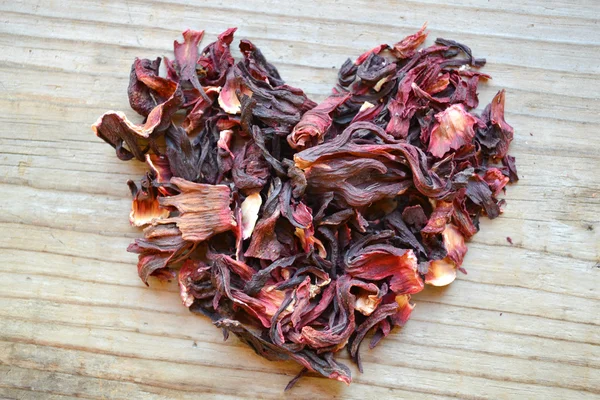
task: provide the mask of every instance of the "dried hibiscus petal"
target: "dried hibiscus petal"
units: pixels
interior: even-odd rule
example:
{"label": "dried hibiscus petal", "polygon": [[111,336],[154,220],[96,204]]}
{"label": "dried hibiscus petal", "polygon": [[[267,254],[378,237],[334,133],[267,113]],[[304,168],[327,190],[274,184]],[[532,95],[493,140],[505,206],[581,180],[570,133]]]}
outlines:
{"label": "dried hibiscus petal", "polygon": [[325,132],[330,128],[333,121],[330,115],[337,107],[345,102],[349,96],[337,95],[333,95],[328,98],[322,103],[305,113],[292,132],[288,137],[288,143],[292,147],[299,150],[317,144],[322,143]]}
{"label": "dried hibiscus petal", "polygon": [[241,206],[242,218],[242,230],[243,240],[247,239],[251,236],[257,221],[260,208],[262,204],[262,199],[259,193],[257,192],[250,195],[243,201]]}
{"label": "dried hibiscus petal", "polygon": [[96,135],[108,143],[116,149],[117,156],[122,160],[128,160],[134,157],[141,161],[144,161],[144,155],[147,151],[149,147],[142,148],[144,142],[152,141],[154,135],[165,131],[171,123],[171,119],[183,102],[183,95],[181,90],[176,90],[165,102],[155,107],[148,115],[145,123],[141,125],[137,125],[129,121],[123,113],[118,111],[110,111],[101,116],[92,128]]}
{"label": "dried hibiscus petal", "polygon": [[130,223],[135,226],[140,227],[150,224],[156,219],[160,219],[168,217],[170,213],[169,210],[160,206],[158,198],[158,189],[154,187],[150,184],[150,180],[147,176],[142,182],[140,190],[134,182],[130,180],[127,182],[133,198],[132,205],[132,210],[130,214]]}
{"label": "dried hibiscus petal", "polygon": [[174,207],[179,211],[180,215],[165,219],[157,222],[162,223],[175,223],[181,231],[183,240],[194,242],[203,241],[216,234],[230,230],[236,225],[232,212],[229,207],[231,193],[229,187],[222,185],[214,185],[198,184],[174,177],[171,182],[181,193],[177,195],[159,198],[159,202],[162,207]]}
{"label": "dried hibiscus petal", "polygon": [[471,142],[475,134],[473,128],[477,120],[467,112],[462,104],[456,104],[435,115],[437,122],[430,135],[428,151],[436,157],[441,157],[450,150],[457,150],[466,144]]}
{"label": "dried hibiscus petal", "polygon": [[351,380],[350,369],[333,358],[336,353],[346,347],[361,371],[360,348],[365,337],[372,331],[371,348],[408,320],[415,306],[410,299],[427,285],[444,286],[454,281],[465,260],[468,240],[479,231],[479,217],[497,218],[504,200],[498,200],[508,183],[518,181],[514,157],[506,153],[515,133],[504,116],[505,92],[501,90],[479,116],[472,110],[479,105],[477,86],[489,76],[477,71],[486,61],[473,56],[470,47],[452,40],[436,39],[436,44],[419,50],[427,35],[425,27],[393,45],[382,44],[343,64],[330,96],[317,105],[302,90],[286,85],[278,71],[248,39],[239,43],[242,59],[236,63],[229,51],[236,28],[229,28],[199,52],[203,31],[186,30],[181,43],[174,42],[174,62],[165,57],[166,76],[159,76],[160,60],[136,59],[131,67],[128,94],[131,107],[146,119],[136,126],[120,112],[107,112],[92,126],[95,133],[116,149],[119,159],[146,161],[149,170],[138,185],[128,182],[133,196],[131,224],[145,226],[144,235],[129,246],[128,251],[138,254],[138,274],[146,285],[151,278],[177,279],[181,300],[191,311],[209,316],[226,337],[230,332],[268,360],[294,360],[303,367],[288,388],[309,370],[348,384]]}

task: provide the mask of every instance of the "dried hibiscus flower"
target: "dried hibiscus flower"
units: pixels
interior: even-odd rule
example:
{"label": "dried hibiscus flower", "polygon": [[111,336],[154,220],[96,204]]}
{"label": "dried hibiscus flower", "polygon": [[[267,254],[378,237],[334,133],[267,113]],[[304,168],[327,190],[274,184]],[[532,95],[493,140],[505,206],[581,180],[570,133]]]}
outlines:
{"label": "dried hibiscus flower", "polygon": [[469,47],[451,40],[438,39],[433,46],[418,50],[428,36],[424,28],[393,45],[382,44],[340,67],[338,83],[321,105],[309,100],[302,90],[286,85],[277,70],[249,40],[240,41],[242,60],[236,63],[229,50],[236,28],[230,28],[199,52],[204,31],[186,30],[182,43],[175,41],[173,61],[165,58],[166,76],[159,76],[160,60],[136,59],[132,65],[128,93],[131,107],[144,118],[143,124],[132,124],[122,112],[107,111],[93,126],[94,133],[115,148],[119,159],[147,161],[149,169],[139,185],[128,181],[133,197],[130,223],[144,229],[144,235],[127,248],[139,256],[138,275],[147,285],[150,275],[162,279],[178,278],[182,303],[192,311],[206,315],[227,334],[233,333],[262,356],[272,360],[295,360],[304,368],[289,386],[309,370],[346,383],[351,381],[350,369],[332,357],[345,346],[361,371],[360,346],[368,332],[374,332],[371,349],[395,327],[405,325],[414,307],[410,296],[423,290],[426,284],[443,287],[456,279],[467,251],[466,243],[478,230],[480,216],[498,217],[503,202],[496,199],[508,183],[518,181],[514,158],[506,153],[514,132],[504,118],[505,91],[500,91],[480,116],[472,111],[478,105],[477,84],[488,76],[476,71],[486,60],[474,58]]}

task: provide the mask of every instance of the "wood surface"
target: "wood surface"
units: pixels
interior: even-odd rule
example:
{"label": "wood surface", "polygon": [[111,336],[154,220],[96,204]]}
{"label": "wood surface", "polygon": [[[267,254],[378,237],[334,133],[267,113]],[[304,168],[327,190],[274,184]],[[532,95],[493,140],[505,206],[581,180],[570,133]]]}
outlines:
{"label": "wood surface", "polygon": [[[305,0],[299,2],[251,0],[241,2],[168,0],[157,2],[141,0],[1,1],[0,9],[0,399],[59,399],[346,398],[583,399],[600,398],[600,1],[486,0],[335,1]],[[283,387],[300,370],[296,364],[266,362],[233,338],[224,343],[220,331],[182,306],[175,285],[143,284],[136,274],[136,256],[125,251],[128,243],[140,233],[128,224],[130,201],[125,181],[142,176],[143,164],[119,161],[111,148],[93,135],[89,126],[107,109],[121,110],[137,121],[125,95],[133,57],[172,56],[172,43],[185,28],[206,29],[205,44],[230,25],[239,27],[237,38],[248,38],[258,45],[290,84],[305,89],[313,99],[322,100],[334,83],[338,65],[380,43],[392,43],[415,31],[428,20],[431,38],[442,37],[464,42],[489,63],[483,70],[495,78],[480,88],[481,103],[485,105],[499,88],[507,88],[506,119],[517,131],[510,152],[516,156],[521,180],[508,188],[506,213],[492,222],[483,220],[480,233],[472,239],[464,266],[469,271],[446,289],[427,289],[414,298],[417,306],[407,326],[391,335],[374,350],[363,350],[364,375],[354,369],[351,387],[313,375],[303,378],[293,390],[284,394]]]}

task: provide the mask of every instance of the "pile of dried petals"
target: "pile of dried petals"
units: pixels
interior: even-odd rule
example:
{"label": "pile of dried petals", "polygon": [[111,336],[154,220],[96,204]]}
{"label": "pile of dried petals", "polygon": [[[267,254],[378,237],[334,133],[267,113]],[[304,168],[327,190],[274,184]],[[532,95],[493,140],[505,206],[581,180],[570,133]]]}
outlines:
{"label": "pile of dried petals", "polygon": [[360,368],[359,348],[368,331],[373,331],[371,349],[396,326],[403,326],[412,312],[411,295],[422,291],[425,284],[446,285],[454,280],[467,250],[465,242],[477,232],[479,216],[498,217],[503,203],[496,198],[506,184],[517,180],[514,158],[506,154],[514,132],[504,119],[504,91],[499,92],[479,117],[469,111],[478,106],[477,87],[479,80],[490,77],[473,69],[485,65],[485,60],[472,57],[469,47],[451,40],[437,39],[434,45],[417,51],[426,38],[425,27],[392,46],[383,44],[342,65],[336,87],[321,105],[309,100],[302,90],[286,85],[275,68],[248,39],[238,44],[244,58],[236,64],[229,51],[235,29],[228,29],[199,53],[203,31],[185,30],[183,43],[174,42],[174,62],[165,57],[166,76],[159,76],[160,60],[136,59],[131,69],[128,93],[131,107],[146,119],[141,126],[130,122],[122,112],[107,111],[92,127],[97,135],[115,148],[118,158],[145,161],[150,169],[138,185],[129,181],[133,199],[130,223],[144,228],[144,238],[135,240],[127,250],[139,254],[138,273],[145,283],[150,275],[163,279],[177,278],[183,303],[193,311],[206,315],[227,334],[231,331],[260,355],[273,360],[293,359],[303,366],[301,374],[309,370],[348,383],[352,380],[349,368],[332,357],[345,346]]}

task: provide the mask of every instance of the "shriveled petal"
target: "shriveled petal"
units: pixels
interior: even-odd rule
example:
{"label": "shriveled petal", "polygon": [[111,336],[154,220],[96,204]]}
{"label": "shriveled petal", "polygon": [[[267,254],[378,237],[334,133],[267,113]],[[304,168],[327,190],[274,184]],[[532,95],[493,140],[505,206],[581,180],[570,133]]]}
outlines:
{"label": "shriveled petal", "polygon": [[275,226],[280,215],[279,210],[277,212],[269,216],[263,216],[260,221],[256,224],[249,247],[244,254],[247,257],[251,257],[273,261],[278,259],[281,254],[285,252],[286,248],[283,244],[279,242],[275,230]]}
{"label": "shriveled petal", "polygon": [[[153,173],[154,174],[154,178],[153,182],[160,185],[169,183],[172,176],[173,176],[170,167],[169,161],[167,157],[162,155],[146,154],[146,162]],[[172,190],[168,188],[163,186],[159,186],[158,190],[161,194],[166,196],[174,194]]]}
{"label": "shriveled petal", "polygon": [[134,69],[137,79],[150,89],[160,96],[162,99],[166,99],[172,96],[178,86],[177,82],[171,79],[158,76],[158,71],[161,59],[159,58],[153,61],[146,59],[140,59],[136,58],[132,67]]}
{"label": "shriveled petal", "polygon": [[392,46],[392,54],[401,59],[408,58],[412,57],[415,53],[417,47],[421,45],[425,40],[428,34],[425,30],[427,26],[426,22],[417,33],[406,37],[402,40]]}
{"label": "shriveled petal", "polygon": [[332,119],[330,115],[336,108],[349,99],[350,95],[332,95],[317,106],[304,114],[287,139],[292,148],[299,150],[319,144],[323,142],[324,135],[332,124]]}
{"label": "shriveled petal", "polygon": [[296,227],[294,232],[295,236],[299,238],[302,247],[306,253],[310,253],[314,247],[319,255],[323,259],[327,257],[327,252],[323,244],[319,239],[314,236],[314,229],[311,225],[308,229],[304,229]]}
{"label": "shriveled petal", "polygon": [[375,105],[367,101],[365,101],[351,122],[351,124],[355,122],[372,120],[381,112],[385,105],[383,104],[379,104]]}
{"label": "shriveled petal", "polygon": [[139,79],[136,71],[136,67],[139,62],[144,63],[144,69],[157,76],[160,63],[160,57],[153,61],[148,59],[140,60],[136,58],[131,67],[129,84],[128,89],[128,95],[130,106],[139,114],[146,117],[156,105],[156,101],[153,97],[150,87]]}
{"label": "shriveled petal", "polygon": [[249,238],[251,236],[258,218],[258,213],[262,204],[262,198],[259,192],[248,195],[241,205],[242,219],[242,236],[244,240]]}
{"label": "shriveled petal", "polygon": [[148,149],[142,147],[144,141],[148,139],[154,134],[166,130],[171,123],[171,118],[177,111],[184,101],[182,91],[178,88],[168,100],[154,108],[149,114],[145,123],[141,125],[136,125],[128,120],[124,113],[117,111],[109,111],[103,115],[92,125],[92,129],[96,135],[115,148],[118,157],[123,160],[128,160],[134,157],[141,161],[144,161],[144,155]]}
{"label": "shriveled petal", "polygon": [[[185,307],[190,307],[193,303],[196,297],[205,297],[207,293],[200,294],[194,286],[194,282],[201,279],[210,279],[210,266],[207,266],[204,262],[197,260],[187,259],[178,272],[178,282],[180,290],[180,296]],[[210,295],[210,289],[208,294]]]}
{"label": "shriveled petal", "polygon": [[508,155],[506,155],[502,160],[503,165],[508,169],[509,179],[510,183],[515,182],[519,180],[515,163],[515,157]]}
{"label": "shriveled petal", "polygon": [[367,247],[359,255],[355,257],[348,263],[346,272],[353,277],[375,281],[390,277],[389,286],[390,290],[396,293],[405,294],[412,294],[420,292],[423,288],[423,284],[417,270],[418,265],[416,256],[412,250],[403,250],[392,248]]}
{"label": "shriveled petal", "polygon": [[442,233],[444,244],[447,251],[447,257],[454,262],[456,267],[460,267],[462,264],[465,255],[467,251],[467,247],[465,244],[463,235],[460,232],[457,227],[451,224],[448,224]]}
{"label": "shriveled petal", "polygon": [[506,123],[504,119],[505,91],[501,90],[496,94],[491,103],[487,106],[482,115],[482,119],[486,124],[486,128],[478,130],[477,137],[478,142],[482,145],[484,152],[498,160],[504,159],[507,154],[508,148],[514,136],[514,131],[512,127]]}
{"label": "shriveled petal", "polygon": [[216,234],[230,230],[236,226],[232,212],[229,206],[231,192],[228,186],[222,185],[210,185],[193,183],[180,178],[173,177],[170,182],[179,188],[181,193],[175,196],[163,197],[159,199],[161,206],[166,207],[170,206],[178,209],[181,215],[160,221],[163,223],[176,223],[182,233],[183,239],[194,242],[201,242]]}
{"label": "shriveled petal", "polygon": [[233,65],[234,61],[229,48],[233,40],[233,36],[237,28],[229,28],[219,35],[217,40],[205,47],[198,61],[198,65],[202,68],[204,75],[200,82],[205,86],[212,86],[210,85],[221,86],[224,84],[228,69]]}
{"label": "shriveled petal", "polygon": [[469,239],[475,234],[477,233],[478,229],[473,222],[466,208],[466,189],[461,189],[457,194],[453,201],[454,210],[452,216],[452,221],[458,228],[465,238]]}
{"label": "shriveled petal", "polygon": [[472,202],[483,207],[487,215],[490,219],[494,219],[500,215],[501,211],[487,183],[477,174],[473,174],[467,181],[466,195]]}
{"label": "shriveled petal", "polygon": [[383,299],[379,295],[379,291],[371,292],[364,289],[359,289],[356,299],[355,309],[364,315],[367,316],[371,315],[379,305]]}
{"label": "shriveled petal", "polygon": [[351,293],[352,287],[357,287],[369,290],[378,290],[374,284],[368,284],[362,281],[354,280],[347,276],[342,276],[336,282],[336,289],[337,317],[334,324],[323,329],[317,329],[311,326],[306,326],[302,328],[300,342],[320,351],[336,351],[342,348],[347,344],[350,337],[355,330],[355,314],[354,310],[355,302],[355,296]]}
{"label": "shriveled petal", "polygon": [[188,114],[182,125],[187,132],[191,132],[200,127],[202,127],[205,119],[205,115],[209,109],[213,106],[214,102],[217,98],[221,90],[220,87],[209,86],[204,88],[206,96],[209,100],[208,102],[204,97],[199,97],[191,111]]}
{"label": "shriveled petal", "polygon": [[436,205],[434,210],[429,219],[426,226],[421,230],[422,233],[431,234],[441,233],[444,229],[449,219],[452,215],[454,208],[451,202],[438,201]]}
{"label": "shriveled petal", "polygon": [[129,219],[131,224],[134,226],[141,227],[152,223],[154,220],[167,218],[170,214],[169,210],[160,206],[158,198],[158,193],[157,189],[151,186],[149,187],[138,189],[134,182],[130,180],[128,183],[133,198],[132,203],[132,208]]}
{"label": "shriveled petal", "polygon": [[[239,114],[241,110],[241,104],[236,91],[242,91],[242,87],[241,78],[234,74],[232,69],[227,76],[225,84],[219,94],[218,99],[219,106],[227,113],[232,115]],[[245,90],[246,95],[252,93]]]}
{"label": "shriveled petal", "polygon": [[356,65],[360,65],[372,54],[378,54],[384,50],[388,49],[390,47],[386,44],[381,44],[369,50],[357,58],[354,64]]}
{"label": "shriveled petal", "polygon": [[450,259],[446,258],[441,260],[434,260],[429,263],[429,268],[427,273],[425,277],[425,283],[435,286],[445,286],[451,283],[455,280],[457,274],[455,265]]}
{"label": "shriveled petal", "polygon": [[509,181],[509,177],[505,176],[498,168],[489,168],[486,172],[483,178],[488,184],[494,196],[498,196],[502,191],[502,190]]}
{"label": "shriveled petal", "polygon": [[285,297],[285,292],[277,290],[267,290],[263,288],[259,292],[255,297],[249,296],[242,291],[238,290],[232,290],[232,299],[235,303],[243,308],[258,319],[264,327],[269,328],[271,327],[271,319],[279,309]]}
{"label": "shriveled petal", "polygon": [[[513,133],[513,128],[506,122],[504,118],[505,98],[505,90],[500,90],[494,97],[491,103],[491,107],[490,116],[491,123],[495,125],[503,131],[507,137],[506,148],[508,145],[512,139]],[[497,155],[500,157],[504,157],[505,153],[502,153]]]}
{"label": "shriveled petal", "polygon": [[144,229],[144,239],[137,239],[128,246],[127,251],[138,254],[138,273],[142,281],[147,285],[149,276],[155,276],[168,279],[174,276],[172,272],[167,269],[170,263],[177,261],[179,255],[190,249],[194,245],[183,240],[180,230],[173,224],[168,224],[156,226],[152,225]]}
{"label": "shriveled petal", "polygon": [[428,150],[433,155],[440,158],[451,149],[456,150],[466,144],[471,142],[475,134],[473,128],[477,120],[467,112],[462,104],[455,104],[434,116],[437,122],[431,133]]}
{"label": "shriveled petal", "polygon": [[204,35],[204,31],[198,31],[187,29],[187,30],[183,32],[184,43],[179,43],[178,41],[174,41],[174,52],[176,60],[180,70],[180,79],[190,81],[193,86],[199,90],[202,90],[198,78],[196,71],[196,67],[199,57],[198,46]]}
{"label": "shriveled petal", "polygon": [[410,317],[412,312],[416,305],[410,302],[411,296],[406,294],[404,295],[396,295],[395,300],[399,307],[397,312],[392,318],[395,325],[400,326],[404,326]]}

